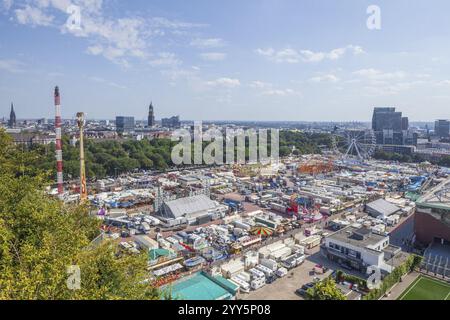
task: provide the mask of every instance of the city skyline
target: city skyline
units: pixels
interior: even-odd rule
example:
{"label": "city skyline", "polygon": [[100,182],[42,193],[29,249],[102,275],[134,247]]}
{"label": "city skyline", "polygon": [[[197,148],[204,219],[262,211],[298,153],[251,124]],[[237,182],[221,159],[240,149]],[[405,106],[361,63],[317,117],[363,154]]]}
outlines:
{"label": "city skyline", "polygon": [[[370,0],[335,4],[324,1],[249,1],[245,3],[230,1],[219,5],[200,0],[195,8],[181,1],[165,1],[122,3],[97,0],[37,0],[21,1],[3,0],[0,5],[1,46],[0,63],[0,117],[8,118],[12,101],[18,118],[53,118],[52,87],[59,85],[62,93],[62,118],[72,119],[78,111],[85,111],[89,119],[113,119],[118,115],[134,116],[138,120],[148,119],[148,102],[153,101],[157,120],[179,114],[181,119],[199,120],[286,121],[370,121],[374,107],[391,106],[399,108],[412,121],[431,121],[449,118],[450,91],[449,22],[445,14],[450,4],[440,0],[432,7],[423,3],[377,1],[381,14],[381,30],[370,30],[366,25]],[[72,3],[80,8],[80,29],[70,29],[66,23],[69,16],[65,11]]]}

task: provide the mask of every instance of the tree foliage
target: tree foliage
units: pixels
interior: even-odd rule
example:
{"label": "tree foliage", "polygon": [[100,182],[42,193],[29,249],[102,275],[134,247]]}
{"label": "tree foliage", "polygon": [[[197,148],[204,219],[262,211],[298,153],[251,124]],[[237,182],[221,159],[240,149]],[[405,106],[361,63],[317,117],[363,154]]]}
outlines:
{"label": "tree foliage", "polygon": [[312,288],[308,289],[307,294],[309,299],[314,300],[347,300],[346,296],[342,292],[336,285],[336,283],[332,277],[328,277],[323,280],[316,283]]}
{"label": "tree foliage", "polygon": [[[145,299],[158,298],[158,292],[144,282],[147,276],[147,258],[145,254],[133,255],[119,251],[115,242],[105,241],[93,246],[93,241],[99,234],[100,221],[88,215],[88,208],[83,206],[68,206],[49,196],[44,192],[49,176],[33,167],[39,156],[34,152],[24,153],[12,144],[7,135],[0,131],[0,289],[0,299]],[[74,265],[79,266],[81,273],[81,289],[72,291],[67,285],[68,276],[67,267]]]}
{"label": "tree foliage", "polygon": [[[85,152],[86,172],[88,179],[93,180],[113,176],[138,170],[152,170],[163,171],[174,166],[171,159],[172,148],[179,142],[174,142],[169,139],[158,139],[150,140],[144,139],[140,141],[132,140],[111,140],[97,141],[87,139],[85,143]],[[290,155],[294,146],[294,155],[320,153],[320,145],[331,147],[331,136],[327,134],[321,134],[315,133],[311,134],[292,131],[280,131],[279,156],[284,157]],[[79,177],[79,147],[70,145],[69,139],[66,135],[63,139],[63,155],[65,180]],[[32,151],[38,156],[33,163],[33,167],[46,171],[55,176],[54,145],[43,146],[37,145],[32,147]],[[244,152],[248,160],[249,154],[249,143],[246,139]],[[239,149],[235,141],[234,153],[236,158]],[[267,148],[270,155],[270,134]],[[202,146],[204,150],[209,143],[204,141]],[[192,145],[191,157],[193,162],[194,154]],[[224,162],[227,160],[224,154]]]}

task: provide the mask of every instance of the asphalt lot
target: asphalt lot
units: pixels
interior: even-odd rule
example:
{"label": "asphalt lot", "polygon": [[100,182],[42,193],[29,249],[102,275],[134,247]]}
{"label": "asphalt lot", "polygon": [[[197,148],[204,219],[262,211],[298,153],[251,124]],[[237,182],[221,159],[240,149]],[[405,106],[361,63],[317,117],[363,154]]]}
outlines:
{"label": "asphalt lot", "polygon": [[[294,292],[303,285],[313,281],[314,277],[322,279],[332,273],[332,270],[328,270],[326,274],[320,275],[312,274],[311,272],[316,263],[307,257],[307,258],[303,264],[289,271],[288,275],[273,282],[255,291],[252,291],[248,294],[240,294],[237,299],[250,300],[305,300]],[[313,249],[314,255],[319,253],[319,246]]]}

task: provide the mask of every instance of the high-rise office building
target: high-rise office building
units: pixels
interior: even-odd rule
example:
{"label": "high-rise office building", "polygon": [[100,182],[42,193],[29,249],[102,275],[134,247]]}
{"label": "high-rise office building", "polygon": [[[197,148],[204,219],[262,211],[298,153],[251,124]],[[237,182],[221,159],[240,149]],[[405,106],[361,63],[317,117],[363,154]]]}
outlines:
{"label": "high-rise office building", "polygon": [[396,107],[375,107],[374,109],[372,121],[372,128],[375,133],[377,145],[416,145],[417,141],[417,134],[409,130],[409,121],[408,117],[403,117],[401,112],[396,111]]}
{"label": "high-rise office building", "polygon": [[402,117],[402,130],[404,130],[404,131],[409,129],[409,118],[407,117]]}
{"label": "high-rise office building", "polygon": [[16,115],[14,110],[13,103],[11,103],[11,107],[10,116],[8,124],[9,128],[15,128],[16,126]]}
{"label": "high-rise office building", "polygon": [[402,112],[396,112],[394,107],[375,107],[374,109],[372,121],[372,128],[375,132],[380,131],[387,130],[402,131]]}
{"label": "high-rise office building", "polygon": [[148,120],[148,127],[152,127],[156,124],[155,123],[154,108],[152,104],[152,102],[151,102],[149,107]]}
{"label": "high-rise office building", "polygon": [[444,138],[450,137],[450,121],[448,120],[436,120],[435,123],[435,134],[437,137]]}
{"label": "high-rise office building", "polygon": [[119,133],[133,132],[135,129],[135,121],[134,117],[118,116],[116,118],[116,132]]}
{"label": "high-rise office building", "polygon": [[162,126],[166,128],[179,128],[181,127],[181,123],[179,117],[180,116],[172,116],[174,117],[167,118],[163,118],[162,121]]}

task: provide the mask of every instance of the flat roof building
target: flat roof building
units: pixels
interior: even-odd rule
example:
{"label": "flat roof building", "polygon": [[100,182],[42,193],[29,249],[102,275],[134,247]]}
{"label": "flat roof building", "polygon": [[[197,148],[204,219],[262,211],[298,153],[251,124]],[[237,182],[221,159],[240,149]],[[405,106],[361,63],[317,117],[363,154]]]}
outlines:
{"label": "flat roof building", "polygon": [[367,204],[366,203],[365,212],[366,212],[370,215],[376,218],[382,218],[382,219],[399,212],[401,209],[393,204],[383,199],[379,199],[374,201]]}
{"label": "flat roof building", "polygon": [[368,267],[373,266],[378,267],[382,272],[389,273],[393,270],[393,266],[387,263],[393,257],[401,253],[401,248],[389,244],[389,237],[373,233],[370,229],[362,228],[357,228],[350,226],[338,231],[330,235],[325,237],[324,243],[321,246],[321,253],[330,260],[366,274]]}
{"label": "flat roof building", "polygon": [[223,217],[227,211],[228,207],[220,204],[217,202],[212,200],[207,196],[203,194],[186,197],[164,202],[160,211],[160,215],[167,219],[175,219],[186,218],[191,225],[200,219],[203,221],[207,217],[211,219]]}

